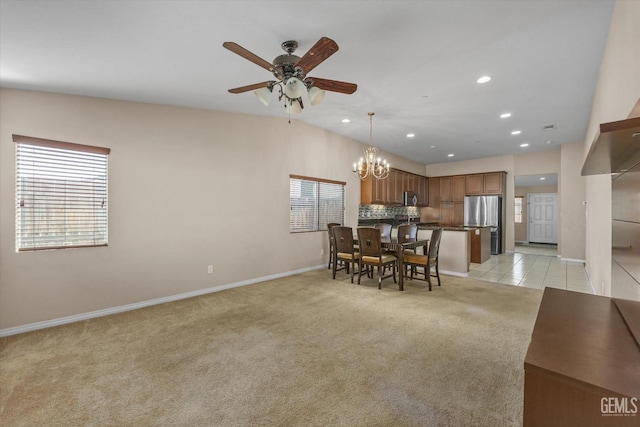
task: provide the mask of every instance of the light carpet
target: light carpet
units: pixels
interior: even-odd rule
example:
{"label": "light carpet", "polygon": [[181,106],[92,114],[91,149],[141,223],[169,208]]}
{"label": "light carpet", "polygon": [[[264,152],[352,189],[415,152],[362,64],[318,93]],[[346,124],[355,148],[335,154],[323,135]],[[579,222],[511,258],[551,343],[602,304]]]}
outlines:
{"label": "light carpet", "polygon": [[522,425],[523,362],[542,295],[542,291],[443,275],[443,285],[428,293],[423,281],[405,281],[405,292],[399,292],[391,280],[385,280],[380,291],[375,280],[363,278],[363,285],[352,285],[343,273],[334,281],[326,268],[285,278],[91,320],[0,339],[0,424],[4,426],[496,426],[518,426]]}

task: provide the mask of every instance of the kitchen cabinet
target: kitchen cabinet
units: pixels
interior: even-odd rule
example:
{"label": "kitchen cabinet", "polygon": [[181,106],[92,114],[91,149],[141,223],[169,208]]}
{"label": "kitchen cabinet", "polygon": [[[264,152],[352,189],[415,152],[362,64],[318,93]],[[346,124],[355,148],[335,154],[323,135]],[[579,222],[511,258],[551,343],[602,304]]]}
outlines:
{"label": "kitchen cabinet", "polygon": [[369,204],[399,205],[403,204],[403,192],[408,191],[416,193],[418,197],[418,204],[421,206],[426,206],[428,202],[428,196],[429,192],[428,185],[428,178],[426,177],[395,169],[390,169],[389,176],[383,180],[379,180],[375,179],[370,176],[366,179],[361,181],[361,197],[360,204],[364,205]]}
{"label": "kitchen cabinet", "polygon": [[382,199],[381,188],[379,184],[379,180],[374,179],[370,176],[361,181],[361,204],[381,204],[383,203]]}
{"label": "kitchen cabinet", "polygon": [[503,184],[504,180],[504,172],[491,172],[493,173],[475,174],[466,175],[466,195],[489,195],[502,194],[504,186]]}
{"label": "kitchen cabinet", "polygon": [[452,179],[452,193],[454,202],[464,202],[464,198],[466,194],[466,180],[465,176],[454,176]]}
{"label": "kitchen cabinet", "polygon": [[465,176],[448,176],[446,177],[440,177],[440,198],[441,202],[464,202],[464,198],[466,194],[465,189]]}
{"label": "kitchen cabinet", "polygon": [[428,202],[429,206],[435,208],[439,208],[441,199],[440,192],[440,178],[436,177],[437,178],[428,178]]}
{"label": "kitchen cabinet", "polygon": [[448,176],[446,177],[440,177],[439,181],[440,185],[440,202],[453,202],[452,185],[452,177]]}
{"label": "kitchen cabinet", "polygon": [[418,183],[419,184],[418,193],[419,206],[429,206],[429,179],[420,175]]}
{"label": "kitchen cabinet", "polygon": [[470,254],[471,252],[470,261],[473,263],[481,264],[489,260],[491,256],[491,227],[478,227],[476,230],[470,231],[471,235],[470,239],[471,243]]}
{"label": "kitchen cabinet", "polygon": [[472,174],[470,175],[466,175],[466,193],[470,195],[480,195],[484,194],[484,174]]}
{"label": "kitchen cabinet", "polygon": [[463,225],[464,221],[464,202],[441,202],[440,207],[440,225],[445,226],[459,226]]}
{"label": "kitchen cabinet", "polygon": [[484,194],[502,194],[503,192],[505,176],[505,172],[495,172],[493,173],[487,173],[483,174],[484,182]]}

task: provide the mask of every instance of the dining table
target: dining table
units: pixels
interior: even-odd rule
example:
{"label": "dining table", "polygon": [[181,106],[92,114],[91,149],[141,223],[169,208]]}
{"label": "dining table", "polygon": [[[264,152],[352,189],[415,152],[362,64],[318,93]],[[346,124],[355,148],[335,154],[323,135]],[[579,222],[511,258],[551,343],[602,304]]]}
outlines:
{"label": "dining table", "polygon": [[[398,282],[399,290],[404,291],[404,251],[408,249],[416,250],[418,248],[423,247],[423,254],[427,254],[428,250],[429,239],[417,239],[407,242],[399,243],[396,237],[383,237],[381,243],[382,248],[389,252],[393,252],[398,260],[398,269],[399,275]],[[358,244],[357,236],[355,236],[353,241],[354,245]]]}

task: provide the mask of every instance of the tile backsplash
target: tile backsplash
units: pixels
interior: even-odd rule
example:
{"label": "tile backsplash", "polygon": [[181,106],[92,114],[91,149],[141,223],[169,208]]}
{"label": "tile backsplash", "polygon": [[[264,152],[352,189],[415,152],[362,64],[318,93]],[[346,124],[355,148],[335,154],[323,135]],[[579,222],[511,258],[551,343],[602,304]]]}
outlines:
{"label": "tile backsplash", "polygon": [[376,205],[359,205],[359,219],[375,219],[394,218],[398,216],[404,216],[414,218],[420,218],[420,208],[413,206],[398,206]]}

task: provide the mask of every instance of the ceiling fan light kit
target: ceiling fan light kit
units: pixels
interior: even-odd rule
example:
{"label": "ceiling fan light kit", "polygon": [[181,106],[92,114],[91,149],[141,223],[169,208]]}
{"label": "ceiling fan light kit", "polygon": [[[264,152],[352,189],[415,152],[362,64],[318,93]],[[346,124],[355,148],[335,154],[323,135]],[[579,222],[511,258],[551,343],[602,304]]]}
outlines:
{"label": "ceiling fan light kit", "polygon": [[275,58],[272,64],[233,42],[223,42],[223,47],[264,68],[271,72],[279,80],[259,83],[228,90],[235,94],[252,91],[264,105],[269,106],[274,86],[279,88],[279,101],[283,100],[286,111],[290,114],[298,114],[302,112],[303,108],[302,96],[307,93],[311,105],[317,105],[325,98],[326,91],[330,91],[347,94],[353,94],[357,89],[357,84],[325,79],[306,77],[308,73],[338,50],[338,45],[332,40],[323,36],[302,58],[293,54],[299,45],[296,41],[285,41],[281,46],[286,53]]}
{"label": "ceiling fan light kit", "polygon": [[266,106],[270,105],[270,101],[273,89],[273,86],[268,86],[255,90],[254,93],[259,100]]}

